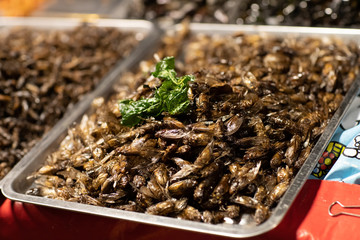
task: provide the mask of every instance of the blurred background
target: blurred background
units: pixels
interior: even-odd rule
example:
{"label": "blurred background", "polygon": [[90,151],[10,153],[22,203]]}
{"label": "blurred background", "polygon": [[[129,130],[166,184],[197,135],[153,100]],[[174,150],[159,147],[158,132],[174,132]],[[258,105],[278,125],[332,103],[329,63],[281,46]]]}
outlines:
{"label": "blurred background", "polygon": [[57,17],[85,15],[90,14],[95,14],[100,17],[111,18],[145,19],[155,21],[171,23],[175,23],[187,18],[194,22],[244,24],[307,26],[340,27],[360,28],[360,1],[356,0],[258,0],[251,1],[247,0],[159,0],[43,0],[0,0],[0,14],[4,16],[52,16]]}

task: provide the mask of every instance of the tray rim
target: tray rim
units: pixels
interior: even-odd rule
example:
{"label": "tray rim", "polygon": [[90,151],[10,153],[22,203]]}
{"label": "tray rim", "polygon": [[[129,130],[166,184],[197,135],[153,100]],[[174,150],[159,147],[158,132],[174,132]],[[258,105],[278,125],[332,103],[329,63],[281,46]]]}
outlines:
{"label": "tray rim", "polygon": [[[101,207],[46,198],[27,195],[15,191],[12,187],[13,182],[21,173],[21,168],[25,168],[31,163],[22,161],[31,157],[29,152],[18,164],[12,173],[12,177],[7,177],[2,189],[3,194],[10,199],[34,204],[64,209],[74,211],[98,215],[127,220],[174,228],[205,233],[223,236],[238,238],[256,236],[274,229],[281,221],[284,217],[291,204],[300,191],[311,172],[315,166],[320,155],[326,148],[326,144],[331,138],[337,127],[353,101],[357,95],[360,87],[360,78],[358,75],[356,79],[345,96],[341,104],[318,141],[311,152],[310,155],[298,173],[292,181],[291,185],[275,208],[268,220],[261,224],[256,226],[243,226],[239,228],[239,225],[220,224],[216,225],[182,220],[168,217],[148,215],[143,213],[138,213],[109,208]],[[278,27],[268,26],[247,26],[245,31],[242,25],[225,26],[218,24],[223,28],[220,30],[231,32],[241,31],[246,32],[264,32],[272,34],[275,33]],[[190,29],[194,31],[202,32],[214,32],[214,24],[191,24]],[[288,33],[299,34],[296,29],[300,28],[299,27],[282,27],[284,30],[280,34]],[[333,35],[340,39],[342,39],[334,29],[322,28],[324,34]],[[306,32],[307,27],[300,27],[303,31],[301,34],[317,34],[320,32],[313,30]],[[353,36],[360,35],[360,30],[357,30],[350,34],[348,32],[346,36]],[[36,150],[40,150],[45,146],[40,144]],[[286,28],[290,28],[289,33],[285,31]],[[345,28],[346,32],[352,31]],[[212,25],[208,29],[206,25]],[[44,145],[44,139],[40,142]],[[202,25],[204,28],[200,29]]]}
{"label": "tray rim", "polygon": [[[319,34],[333,35],[338,34],[345,36],[347,35],[352,36],[360,34],[360,29],[339,28],[319,27],[292,26],[263,25],[253,25],[221,24],[199,23],[190,23],[190,29],[192,30],[212,32],[216,31],[225,33],[230,31],[235,32],[237,31],[242,32],[256,32],[272,33],[287,34],[314,34],[320,38]],[[166,27],[168,29],[174,28],[176,29],[181,28],[181,24],[177,24],[172,26]]]}
{"label": "tray rim", "polygon": [[105,18],[100,18],[95,15],[91,14],[83,16],[75,17],[31,17],[0,17],[0,27],[14,27],[18,26],[33,27],[39,28],[44,27],[46,28],[51,27],[52,29],[61,28],[59,29],[70,28],[75,27],[82,23],[90,23],[100,27],[114,27],[126,29],[126,28],[131,29],[137,28],[142,29],[146,32],[152,28],[153,28],[155,24],[147,20],[137,19],[127,19]]}

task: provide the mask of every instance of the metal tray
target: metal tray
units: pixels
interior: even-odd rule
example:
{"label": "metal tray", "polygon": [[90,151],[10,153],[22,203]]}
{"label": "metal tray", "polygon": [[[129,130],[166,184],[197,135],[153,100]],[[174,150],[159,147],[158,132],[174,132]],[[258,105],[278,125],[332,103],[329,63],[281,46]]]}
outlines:
{"label": "metal tray", "polygon": [[[327,143],[331,138],[334,132],[349,108],[350,104],[355,98],[359,92],[360,82],[360,78],[358,77],[346,95],[339,108],[329,123],[327,127],[310,154],[308,158],[293,180],[290,186],[278,204],[273,210],[270,218],[260,225],[250,224],[241,224],[236,225],[226,224],[218,224],[216,225],[183,220],[160,216],[149,215],[142,213],[132,212],[65,201],[51,199],[40,197],[25,195],[26,190],[31,186],[32,182],[26,179],[27,176],[39,168],[44,161],[47,155],[57,148],[59,143],[66,133],[68,126],[74,122],[78,121],[81,117],[89,108],[92,99],[98,96],[106,96],[106,94],[111,92],[110,80],[103,84],[92,94],[84,101],[79,104],[77,110],[73,112],[59,122],[55,128],[30,152],[22,159],[8,175],[2,189],[3,194],[10,199],[30,203],[74,211],[81,212],[156,225],[169,227],[186,230],[237,238],[248,237],[262,234],[276,227],[280,222],[289,208],[316,164],[318,159],[325,149]],[[240,31],[247,33],[257,33],[280,36],[295,35],[305,35],[317,37],[332,36],[342,39],[346,41],[350,39],[356,41],[360,35],[360,30],[313,28],[296,27],[252,26],[226,25],[202,24],[191,24],[190,28],[193,33],[218,34],[228,34]],[[126,69],[134,66],[134,62],[128,59],[127,64],[123,64],[116,72],[120,72]]]}
{"label": "metal tray", "polygon": [[[38,17],[28,18],[4,17],[0,19],[0,34],[7,31],[11,28],[16,27],[26,27],[44,30],[61,30],[72,29],[85,22],[90,23],[94,26],[103,27],[112,27],[121,29],[123,31],[135,33],[135,37],[139,40],[138,46],[134,48],[131,55],[126,59],[122,59],[117,62],[103,78],[98,85],[102,82],[110,85],[118,79],[118,75],[122,69],[126,68],[130,63],[134,62],[143,55],[143,51],[159,40],[160,29],[150,22],[143,20],[132,20],[110,19],[86,18],[44,18]],[[83,103],[79,102],[66,112],[64,114],[63,119],[67,116],[72,109],[82,109]],[[91,101],[92,96],[91,92],[83,96],[84,102]],[[52,127],[56,129],[60,127],[57,125],[62,125],[62,121],[59,119],[59,124]],[[47,140],[47,136],[52,135],[52,131],[42,138]],[[0,181],[0,189],[2,186],[6,177]],[[38,144],[40,146],[41,139]],[[34,147],[36,149],[40,148]]]}

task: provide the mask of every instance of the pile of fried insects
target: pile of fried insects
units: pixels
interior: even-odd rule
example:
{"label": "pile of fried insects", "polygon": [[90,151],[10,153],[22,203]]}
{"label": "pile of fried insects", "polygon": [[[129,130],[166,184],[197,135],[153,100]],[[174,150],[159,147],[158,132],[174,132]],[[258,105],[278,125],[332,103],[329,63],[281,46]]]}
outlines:
{"label": "pile of fried insects", "polygon": [[312,148],[327,125],[359,71],[359,50],[356,44],[345,44],[338,40],[326,38],[297,37],[275,38],[270,36],[239,34],[220,36],[209,36],[201,34],[189,34],[185,31],[164,37],[164,45],[158,52],[157,64],[150,60],[141,63],[138,72],[125,74],[122,81],[130,84],[114,87],[116,93],[109,97],[96,99],[93,103],[93,113],[84,116],[79,124],[71,128],[57,151],[50,155],[43,166],[28,178],[35,179],[35,186],[29,190],[28,194],[119,209],[216,224],[224,222],[238,224],[244,215],[251,216],[257,224],[264,222],[289,186],[293,178],[309,155]]}
{"label": "pile of fried insects", "polygon": [[94,89],[109,70],[121,59],[128,56],[139,41],[134,33],[122,31],[117,28],[105,28],[84,24],[71,29],[55,30],[49,30],[27,27],[2,28],[0,32],[0,174],[1,180],[12,168],[40,139],[46,133],[57,123],[68,110],[86,94]]}

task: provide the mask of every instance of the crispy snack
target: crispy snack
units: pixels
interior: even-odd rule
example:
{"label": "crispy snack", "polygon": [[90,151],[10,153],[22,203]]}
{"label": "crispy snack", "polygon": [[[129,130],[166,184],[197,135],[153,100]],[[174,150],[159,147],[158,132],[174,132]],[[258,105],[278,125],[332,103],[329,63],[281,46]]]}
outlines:
{"label": "crispy snack", "polygon": [[118,60],[129,55],[132,48],[136,45],[137,41],[133,33],[122,32],[114,28],[98,28],[93,26],[85,25],[72,30],[62,31],[44,31],[26,28],[2,29],[0,37],[0,151],[0,180],[4,177],[11,169],[62,116],[72,106],[85,94],[94,89],[101,79]]}
{"label": "crispy snack", "polygon": [[360,17],[358,14],[360,8],[360,4],[357,0],[337,1],[327,0],[315,1],[293,0],[279,0],[275,1],[255,0],[244,0],[240,1],[234,0],[198,1],[187,0],[157,1],[137,0],[131,2],[128,14],[128,18],[141,18],[166,22],[178,22],[186,18],[190,19],[192,22],[215,23],[248,24],[301,26],[344,27],[360,28]]}
{"label": "crispy snack", "polygon": [[[85,115],[80,123],[71,129],[58,150],[49,156],[44,166],[31,176],[36,178],[36,186],[29,193],[52,198],[180,218],[188,220],[216,223],[229,222],[238,223],[244,214],[252,214],[255,222],[260,223],[266,220],[286,190],[339,105],[344,95],[359,72],[359,50],[357,46],[330,39],[306,38],[273,38],[256,35],[237,34],[232,36],[215,36],[195,35],[187,37],[186,31],[181,31],[179,35],[167,36],[157,55],[162,59],[170,52],[176,55],[181,49],[184,61],[176,64],[178,74],[193,74],[196,80],[189,82],[190,110],[174,117],[165,112],[155,117],[144,118],[142,122],[131,128],[120,124],[122,118],[118,103],[120,99],[147,99],[152,97],[161,84],[160,80],[152,76],[144,77],[144,70],[148,71],[153,62],[142,62],[139,72],[126,74],[126,80],[131,84],[126,87],[115,87],[117,92],[107,100],[101,98],[94,101],[93,114]],[[129,95],[128,89],[137,89]]]}

